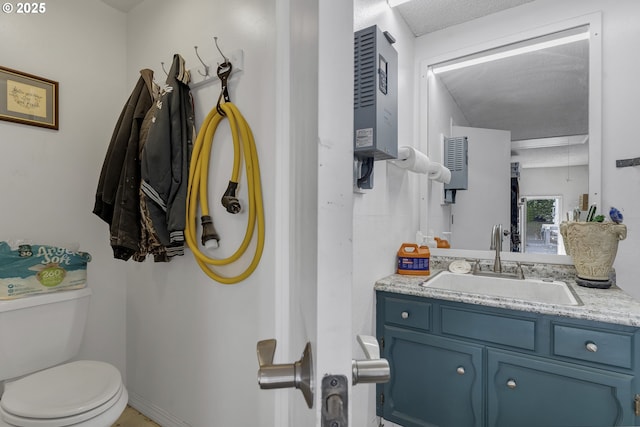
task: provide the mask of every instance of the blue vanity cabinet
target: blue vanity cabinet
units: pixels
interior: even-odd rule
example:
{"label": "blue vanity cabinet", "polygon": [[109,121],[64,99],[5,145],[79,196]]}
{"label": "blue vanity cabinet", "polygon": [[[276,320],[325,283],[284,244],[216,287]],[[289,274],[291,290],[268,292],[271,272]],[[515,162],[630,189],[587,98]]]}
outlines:
{"label": "blue vanity cabinet", "polygon": [[634,400],[632,375],[581,366],[558,361],[523,355],[507,351],[488,349],[487,354],[488,425],[499,427],[517,426],[521,427],[566,426],[594,427],[609,426],[630,426],[635,424],[632,404]]}
{"label": "blue vanity cabinet", "polygon": [[623,426],[640,425],[640,391],[640,328],[493,307],[377,291],[377,335],[381,345],[382,355],[390,361],[391,381],[377,386],[377,414],[404,427],[455,427],[460,426],[517,427]]}
{"label": "blue vanity cabinet", "polygon": [[391,379],[385,386],[383,408],[384,414],[389,414],[387,418],[406,427],[451,426],[482,427],[483,423],[482,380],[483,350],[481,346],[461,342],[419,332],[389,326],[384,329],[385,345],[384,356],[390,361]]}
{"label": "blue vanity cabinet", "polygon": [[378,414],[405,427],[450,426],[481,427],[484,419],[483,384],[483,346],[439,336],[432,333],[433,321],[432,312],[433,304],[422,298],[389,294],[383,296],[379,294],[377,308],[378,323],[377,327],[383,357],[390,362],[391,381],[377,386],[378,403],[377,408]]}

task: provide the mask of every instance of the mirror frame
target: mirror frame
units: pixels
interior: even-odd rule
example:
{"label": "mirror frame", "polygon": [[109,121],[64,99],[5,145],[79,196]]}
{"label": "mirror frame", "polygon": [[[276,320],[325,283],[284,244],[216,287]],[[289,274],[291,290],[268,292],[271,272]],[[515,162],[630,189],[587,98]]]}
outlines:
{"label": "mirror frame", "polygon": [[[510,44],[581,26],[588,25],[590,34],[589,43],[589,106],[589,204],[595,203],[601,210],[602,165],[602,14],[598,12],[557,22],[552,24],[534,28],[430,58],[415,61],[419,64],[419,85],[418,116],[419,136],[418,149],[425,153],[429,153],[428,129],[429,125],[428,88],[429,68],[433,65]],[[442,191],[443,184],[434,183],[424,178],[420,183],[420,199],[427,201],[420,204],[420,230],[426,232],[429,228],[428,209],[432,191]],[[566,264],[572,264],[570,256],[503,252],[502,259],[511,260]],[[435,250],[434,255],[476,258],[492,258],[493,251],[455,249]]]}

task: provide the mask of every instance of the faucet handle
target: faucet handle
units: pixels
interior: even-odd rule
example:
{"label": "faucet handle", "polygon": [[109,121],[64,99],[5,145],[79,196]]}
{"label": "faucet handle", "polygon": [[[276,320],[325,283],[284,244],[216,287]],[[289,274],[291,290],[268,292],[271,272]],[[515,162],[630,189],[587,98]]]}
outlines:
{"label": "faucet handle", "polygon": [[516,272],[518,279],[525,279],[524,272],[522,268],[523,266],[527,266],[529,267],[535,265],[532,263],[530,263],[516,262]]}
{"label": "faucet handle", "polygon": [[480,260],[478,259],[466,259],[466,261],[473,264],[472,274],[475,274],[479,272],[480,270],[479,264]]}

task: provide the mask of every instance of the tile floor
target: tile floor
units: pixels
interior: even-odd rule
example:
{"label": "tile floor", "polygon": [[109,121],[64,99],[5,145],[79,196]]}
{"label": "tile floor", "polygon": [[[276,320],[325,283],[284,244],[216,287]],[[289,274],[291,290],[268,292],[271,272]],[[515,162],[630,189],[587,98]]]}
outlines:
{"label": "tile floor", "polygon": [[127,407],[121,416],[118,420],[112,427],[160,427],[159,425],[148,418],[135,409],[129,406]]}

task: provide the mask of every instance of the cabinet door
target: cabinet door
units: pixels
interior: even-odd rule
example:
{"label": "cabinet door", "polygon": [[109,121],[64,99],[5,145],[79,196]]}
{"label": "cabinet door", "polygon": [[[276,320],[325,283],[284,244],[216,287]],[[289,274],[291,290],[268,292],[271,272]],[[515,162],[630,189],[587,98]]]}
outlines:
{"label": "cabinet door", "polygon": [[464,427],[483,426],[482,375],[482,347],[449,339],[389,326],[384,326],[384,357],[390,361],[391,381],[383,386],[384,396],[383,417],[406,427],[430,426],[451,427]]}
{"label": "cabinet door", "polygon": [[633,377],[619,373],[526,356],[504,351],[488,349],[487,356],[488,406],[488,425],[492,427],[518,427],[609,426],[634,425],[632,383]]}

